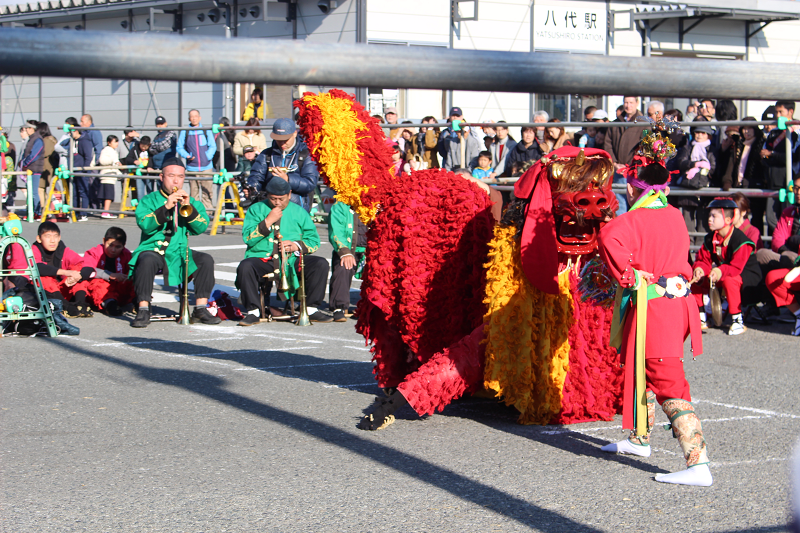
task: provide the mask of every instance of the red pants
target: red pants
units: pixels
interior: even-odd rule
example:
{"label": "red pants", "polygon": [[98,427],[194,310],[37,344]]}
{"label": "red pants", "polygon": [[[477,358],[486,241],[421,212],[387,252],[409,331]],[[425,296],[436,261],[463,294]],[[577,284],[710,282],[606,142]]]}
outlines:
{"label": "red pants", "polygon": [[647,358],[645,367],[647,388],[653,391],[659,404],[669,399],[682,399],[687,401],[691,401],[690,387],[685,377],[682,358],[673,357],[661,359],[653,358]]}
{"label": "red pants", "polygon": [[796,278],[792,283],[786,283],[784,279],[789,270],[787,269],[777,269],[768,273],[766,277],[766,284],[769,290],[775,299],[777,307],[786,306],[799,301],[800,299],[800,277]]}
{"label": "red pants", "polygon": [[75,295],[75,294],[81,291],[88,293],[89,281],[82,281],[70,287],[66,285],[65,281],[59,281],[52,277],[45,277],[41,277],[42,285],[45,291],[51,293],[60,293],[66,301],[70,301]]}
{"label": "red pants", "polygon": [[[716,283],[723,290],[728,303],[728,312],[733,315],[741,313],[741,293],[743,282],[741,276],[725,276]],[[700,282],[692,284],[691,291],[694,294],[699,307],[703,308],[703,295],[708,294],[710,287],[708,278],[704,277]]]}
{"label": "red pants", "polygon": [[134,289],[133,284],[130,280],[122,281],[108,281],[96,278],[88,282],[88,293],[90,302],[96,309],[103,309],[103,302],[113,298],[121,307],[132,302],[134,298]]}

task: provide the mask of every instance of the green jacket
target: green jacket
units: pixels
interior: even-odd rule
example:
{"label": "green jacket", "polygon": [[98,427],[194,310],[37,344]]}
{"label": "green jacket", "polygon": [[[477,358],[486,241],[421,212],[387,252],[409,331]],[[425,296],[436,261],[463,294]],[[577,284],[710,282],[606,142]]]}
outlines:
{"label": "green jacket", "polygon": [[347,204],[337,201],[331,208],[328,227],[329,231],[329,240],[339,255],[344,255],[352,252],[355,227],[355,211],[350,208]]}
{"label": "green jacket", "polygon": [[[203,204],[193,198],[189,199],[193,210],[187,218],[178,216],[178,228],[175,232],[173,218],[175,210],[166,208],[167,196],[161,188],[142,198],[136,209],[137,224],[142,231],[139,245],[133,253],[130,263],[131,275],[135,275],[135,267],[139,254],[144,251],[154,251],[163,255],[166,263],[164,274],[165,284],[173,286],[183,283],[183,267],[188,239],[188,235],[198,235],[204,233],[209,224],[209,219]],[[197,269],[191,254],[189,254],[189,276]]]}
{"label": "green jacket", "polygon": [[[264,223],[266,218],[272,209],[266,202],[259,202],[250,206],[244,220],[242,230],[243,240],[247,247],[244,258],[267,258],[276,254],[276,237],[271,228]],[[313,253],[319,249],[320,239],[315,225],[308,212],[297,204],[290,202],[284,210],[278,223],[283,240],[297,242],[304,254]],[[297,254],[289,254],[288,261],[287,277],[290,287],[287,298],[292,296],[299,287],[299,280],[296,273]],[[276,267],[281,262],[277,260]]]}

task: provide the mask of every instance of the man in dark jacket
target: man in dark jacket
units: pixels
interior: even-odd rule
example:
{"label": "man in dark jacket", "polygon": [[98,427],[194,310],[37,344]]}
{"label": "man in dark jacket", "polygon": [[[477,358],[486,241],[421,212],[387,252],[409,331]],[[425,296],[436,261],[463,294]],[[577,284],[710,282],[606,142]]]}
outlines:
{"label": "man in dark jacket", "polygon": [[[631,163],[637,146],[640,141],[644,127],[610,127],[605,137],[603,149],[610,154],[615,169],[614,184],[625,183],[625,180],[621,173],[625,166]],[[638,110],[638,96],[625,96],[623,101],[624,117],[613,122],[636,122],[637,117],[642,117]],[[625,194],[616,194],[620,205],[618,215],[627,211],[627,199]]]}
{"label": "man in dark jacket", "polygon": [[271,135],[273,141],[272,146],[262,151],[255,160],[251,168],[248,184],[258,192],[265,190],[266,185],[271,179],[278,178],[283,179],[291,185],[291,201],[310,211],[310,203],[308,195],[315,190],[319,178],[319,174],[315,162],[311,159],[309,151],[304,142],[297,137],[296,125],[290,118],[279,119],[274,123]]}
{"label": "man in dark jacket", "polygon": [[536,138],[536,130],[532,127],[523,127],[521,130],[521,140],[509,153],[506,160],[506,169],[509,175],[513,175],[514,171],[513,167],[515,163],[523,163],[526,161],[537,161],[544,155]]}
{"label": "man in dark jacket", "polygon": [[34,212],[39,215],[41,206],[36,192],[39,186],[39,182],[44,166],[44,141],[41,136],[37,131],[33,123],[27,123],[25,126],[29,136],[23,152],[23,156],[20,163],[20,169],[24,171],[29,171],[33,172],[29,178],[31,182],[30,190],[32,193]]}
{"label": "man in dark jacket", "polygon": [[[800,143],[798,143],[798,134],[790,129],[782,130],[776,128],[770,131],[764,143],[761,153],[762,160],[766,168],[765,179],[765,185],[767,189],[779,190],[788,186],[786,167],[786,134],[790,135],[792,154],[791,154],[793,166],[800,160]],[[790,205],[785,202],[781,202],[776,198],[772,197],[767,199],[766,214],[767,222],[770,230],[774,230],[782,211]],[[791,101],[778,101],[775,105],[775,112],[778,117],[784,117],[788,120],[792,120],[795,107],[795,103]]]}
{"label": "man in dark jacket", "polygon": [[162,116],[158,116],[155,120],[155,125],[159,132],[152,141],[150,148],[151,159],[151,166],[156,169],[161,169],[165,160],[170,159],[176,156],[177,151],[176,147],[178,138],[178,134],[173,130],[169,130],[167,120]]}

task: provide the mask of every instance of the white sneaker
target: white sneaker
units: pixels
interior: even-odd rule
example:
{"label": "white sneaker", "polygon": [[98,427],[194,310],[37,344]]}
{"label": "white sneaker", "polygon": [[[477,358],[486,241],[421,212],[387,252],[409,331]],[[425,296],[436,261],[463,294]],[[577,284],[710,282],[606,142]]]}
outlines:
{"label": "white sneaker", "polygon": [[83,222],[88,221],[88,216],[84,215],[78,218],[78,222]]}
{"label": "white sneaker", "polygon": [[101,218],[108,219],[116,219],[117,217],[118,216],[105,212],[101,214]]}
{"label": "white sneaker", "polygon": [[733,322],[728,331],[728,335],[739,335],[744,333],[747,329],[743,322],[741,312],[733,317]]}

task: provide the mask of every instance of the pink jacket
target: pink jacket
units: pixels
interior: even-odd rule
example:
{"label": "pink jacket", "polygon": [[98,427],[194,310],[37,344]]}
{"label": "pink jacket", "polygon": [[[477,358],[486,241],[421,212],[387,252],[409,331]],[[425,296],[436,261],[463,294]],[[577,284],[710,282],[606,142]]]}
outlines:
{"label": "pink jacket", "polygon": [[781,247],[785,245],[787,239],[792,236],[791,232],[794,216],[794,210],[799,208],[795,206],[790,206],[783,211],[778,221],[775,229],[773,233],[771,247],[773,251],[777,253]]}
{"label": "pink jacket", "polygon": [[106,257],[104,251],[104,246],[101,244],[88,250],[84,253],[83,264],[86,267],[91,267],[97,269],[108,270],[114,273],[123,273],[127,274],[132,254],[130,250],[125,247],[114,263],[114,269],[106,269]]}

